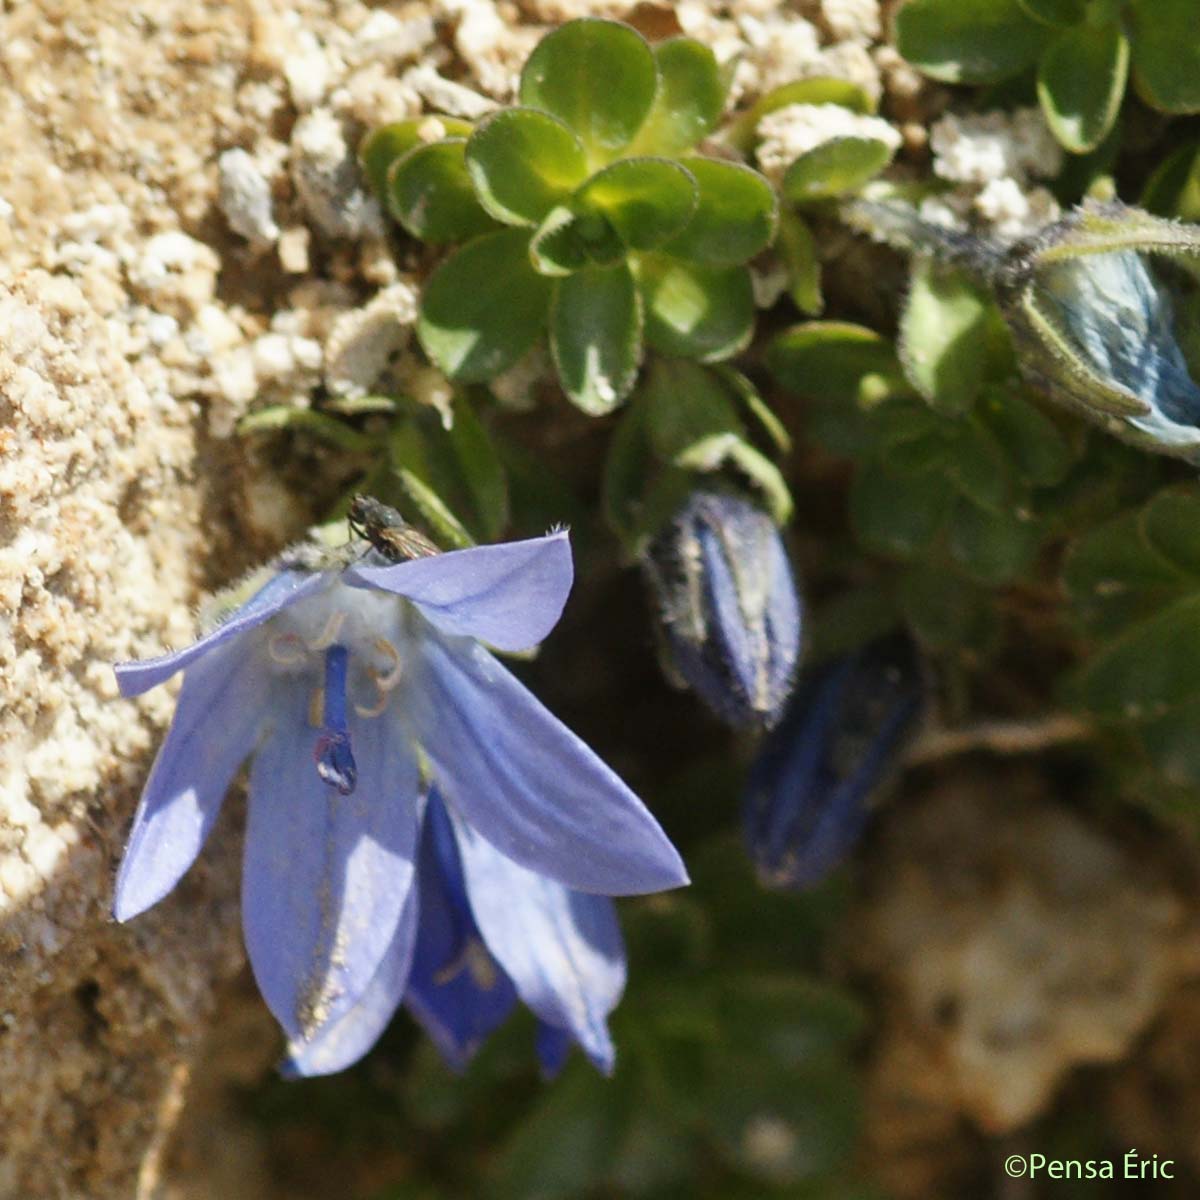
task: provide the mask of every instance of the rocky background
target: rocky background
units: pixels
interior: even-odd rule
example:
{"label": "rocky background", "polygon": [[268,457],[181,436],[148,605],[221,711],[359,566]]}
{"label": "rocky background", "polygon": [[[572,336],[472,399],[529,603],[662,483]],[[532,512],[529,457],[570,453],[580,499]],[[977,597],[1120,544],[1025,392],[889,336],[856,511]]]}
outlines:
{"label": "rocky background", "polygon": [[[902,140],[901,162],[955,182],[949,203],[1011,230],[1045,218],[1053,203],[1036,182],[1057,168],[1044,130],[939,118],[949,97],[907,68],[881,39],[887,15],[874,0],[685,0],[674,7],[567,0],[445,0],[368,4],[353,0],[16,0],[0,17],[0,1198],[239,1200],[375,1194],[403,1165],[404,1137],[346,1160],[310,1129],[297,1134],[252,1119],[243,1100],[270,1075],[278,1035],[244,975],[237,920],[237,810],[174,896],[125,928],[108,917],[112,875],[153,750],[173,708],[171,688],[119,701],[109,664],[187,642],[201,595],[277,549],[314,519],[345,479],[278,460],[269,439],[236,437],[237,418],[267,402],[307,405],[318,389],[347,396],[390,385],[438,406],[447,388],[408,348],[422,252],[391,243],[352,157],[365,127],[427,111],[475,117],[510,97],[522,60],[547,25],[584,13],[624,16],[653,36],[683,30],[738,62],[735,91],[744,98],[803,74],[843,74],[875,92]],[[1172,1155],[1200,1172],[1200,922],[1194,853],[1177,836],[1121,813],[1097,814],[1068,750],[1046,771],[966,757],[916,768],[867,850],[829,969],[855,984],[876,1016],[861,1051],[867,1089],[861,1158],[896,1197],[975,1195],[1009,1146],[1043,1148],[1028,1130],[1081,1103],[1104,1108],[1121,1144]],[[895,264],[846,237],[826,245],[828,285],[870,311]],[[591,432],[559,406],[540,437],[561,463],[588,462]],[[515,410],[528,405],[537,362],[497,389]],[[609,668],[614,694],[638,685],[652,665]],[[636,587],[611,586],[638,622]],[[588,701],[558,684],[568,708]],[[650,661],[644,628],[634,656]]]}

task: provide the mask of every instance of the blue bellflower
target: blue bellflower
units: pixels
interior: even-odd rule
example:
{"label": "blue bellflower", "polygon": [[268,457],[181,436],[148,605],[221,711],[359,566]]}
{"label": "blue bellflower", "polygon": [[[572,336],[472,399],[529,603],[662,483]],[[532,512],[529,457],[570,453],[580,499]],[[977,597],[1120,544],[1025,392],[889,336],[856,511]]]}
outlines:
{"label": "blue bellflower", "polygon": [[688,882],[682,861],[640,799],[480,644],[514,652],[537,645],[557,622],[573,580],[566,533],[521,542],[485,546],[389,564],[375,554],[329,567],[300,552],[282,558],[264,586],[189,648],[115,668],[123,696],[135,696],[184,671],[176,713],[142,795],[117,880],[114,915],[124,922],[162,899],[195,861],[239,765],[252,756],[242,889],[243,935],[256,982],[288,1038],[291,1071],[311,1075],[338,1070],[365,1054],[404,997],[451,1057],[462,1061],[518,995],[543,1021],[543,1059],[553,1066],[573,1039],[603,1068],[613,1058],[604,1023],[624,984],[624,956],[608,896],[653,892]]}
{"label": "blue bellflower", "polygon": [[716,715],[735,727],[773,725],[788,696],[799,655],[801,610],[792,571],[778,528],[769,516],[747,499],[729,492],[695,491],[648,548],[642,564],[658,601],[670,664]]}
{"label": "blue bellflower", "polygon": [[769,887],[800,889],[816,886],[843,860],[860,836],[869,817],[871,800],[898,759],[923,710],[925,699],[924,677],[916,648],[908,635],[897,633],[876,640],[851,653],[810,669],[803,674],[779,724],[766,739],[752,767],[744,805],[744,828],[747,845],[761,881]]}

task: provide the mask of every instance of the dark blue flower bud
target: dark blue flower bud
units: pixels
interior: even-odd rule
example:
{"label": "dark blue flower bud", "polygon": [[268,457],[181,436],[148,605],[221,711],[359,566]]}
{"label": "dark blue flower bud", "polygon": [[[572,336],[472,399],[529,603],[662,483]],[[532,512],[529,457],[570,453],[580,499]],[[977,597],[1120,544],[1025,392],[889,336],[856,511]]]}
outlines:
{"label": "dark blue flower bud", "polygon": [[924,676],[916,647],[906,634],[898,633],[876,640],[854,652],[804,672],[780,722],[765,741],[751,771],[744,807],[745,837],[761,881],[770,887],[803,889],[818,884],[840,863],[860,836],[869,816],[870,802],[916,728],[925,698]]}
{"label": "dark blue flower bud", "polygon": [[726,492],[696,491],[649,546],[642,563],[660,606],[661,623],[670,663],[720,718],[735,726],[770,725],[776,720],[790,690],[800,647],[800,605],[790,564],[778,528],[770,518],[746,498]]}

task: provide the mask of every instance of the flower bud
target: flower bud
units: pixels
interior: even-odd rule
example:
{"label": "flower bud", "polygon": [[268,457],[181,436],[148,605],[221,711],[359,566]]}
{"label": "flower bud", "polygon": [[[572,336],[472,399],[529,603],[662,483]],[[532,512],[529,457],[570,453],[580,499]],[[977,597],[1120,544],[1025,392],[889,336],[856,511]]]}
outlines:
{"label": "flower bud", "polygon": [[767,737],[751,769],[744,807],[744,830],[748,848],[762,883],[769,887],[801,889],[817,885],[840,863],[860,836],[869,816],[871,802],[916,728],[925,700],[924,676],[916,647],[907,634],[895,632],[853,652],[804,672],[778,726]]}
{"label": "flower bud", "polygon": [[643,558],[643,566],[660,606],[661,624],[670,664],[719,717],[736,727],[773,724],[786,700],[792,681],[800,647],[800,603],[781,535],[773,521],[750,501],[727,491],[695,491],[650,545]]}
{"label": "flower bud", "polygon": [[1023,374],[1034,387],[1072,404],[1113,433],[1147,449],[1200,461],[1200,227],[1161,218],[1118,204],[1088,204],[1008,250],[994,277],[998,298],[1014,337]]}

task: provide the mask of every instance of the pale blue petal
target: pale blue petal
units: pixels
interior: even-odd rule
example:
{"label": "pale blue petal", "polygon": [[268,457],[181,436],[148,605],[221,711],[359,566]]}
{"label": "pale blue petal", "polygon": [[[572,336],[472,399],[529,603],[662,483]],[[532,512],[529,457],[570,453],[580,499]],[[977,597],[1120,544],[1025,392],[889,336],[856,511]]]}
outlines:
{"label": "pale blue petal", "polygon": [[267,1004],[290,1037],[302,1040],[337,1022],[364,995],[392,941],[412,886],[418,826],[418,772],[410,749],[392,720],[349,717],[349,731],[358,765],[358,783],[353,793],[344,796],[318,778],[312,750],[319,732],[307,724],[309,693],[297,680],[279,680],[275,686],[285,697],[272,705],[276,725],[256,757],[251,772],[242,897],[244,937],[255,976]]}
{"label": "pale blue petal", "polygon": [[387,1027],[403,999],[411,968],[418,924],[421,917],[417,888],[412,888],[392,940],[377,971],[360,1000],[337,1020],[326,1024],[307,1040],[289,1041],[288,1055],[280,1067],[281,1073],[287,1078],[306,1077],[330,1074],[352,1066],[373,1047]]}
{"label": "pale blue petal", "polygon": [[462,1070],[489,1034],[509,1016],[518,1000],[511,981],[489,955],[476,925],[464,887],[458,848],[443,803],[434,791],[430,796],[421,844],[418,878],[421,908],[420,929],[405,1003],[452,1068]]}
{"label": "pale blue petal", "polygon": [[326,586],[331,577],[326,573],[309,573],[293,571],[282,571],[271,578],[253,597],[213,630],[187,647],[175,652],[153,658],[116,664],[114,668],[121,694],[126,697],[136,696],[158,685],[221,645],[263,624],[285,608]]}
{"label": "pale blue petal", "polygon": [[511,860],[578,890],[608,895],[637,894],[681,886],[688,881],[683,863],[653,816],[614,772],[482,647],[465,638],[444,638],[429,628],[421,641],[422,668],[409,693],[410,712],[420,742],[432,764],[434,780],[447,801],[478,832]]}
{"label": "pale blue petal", "polygon": [[223,798],[235,773],[254,747],[269,684],[269,673],[257,656],[241,654],[236,646],[226,646],[191,666],[185,676],[170,729],[159,750],[138,807],[116,883],[114,915],[120,922],[134,917],[168,894],[195,860],[214,823]]}
{"label": "pale blue petal", "polygon": [[462,859],[464,881],[474,917],[488,949],[512,980],[522,1001],[545,1023],[569,1031],[600,1070],[611,1072],[615,1054],[605,1020],[621,997],[626,979],[624,945],[611,898],[577,892],[509,860],[472,829],[451,809],[450,814]]}
{"label": "pale blue petal", "polygon": [[392,592],[413,601],[434,625],[445,633],[471,636],[507,652],[526,649],[543,640],[559,619],[574,579],[569,537],[563,532],[536,539],[475,547],[388,566],[353,565],[344,576],[346,583]]}

